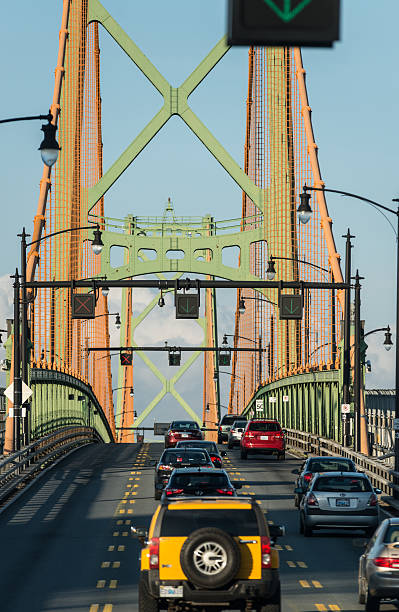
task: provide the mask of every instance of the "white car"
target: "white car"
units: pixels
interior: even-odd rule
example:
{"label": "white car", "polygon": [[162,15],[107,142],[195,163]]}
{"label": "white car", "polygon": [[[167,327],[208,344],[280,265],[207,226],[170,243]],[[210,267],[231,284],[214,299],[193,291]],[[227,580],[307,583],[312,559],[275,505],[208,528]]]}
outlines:
{"label": "white car", "polygon": [[228,433],[228,448],[230,449],[237,445],[239,446],[244,431],[247,424],[247,420],[243,419],[236,419],[233,423],[229,432]]}

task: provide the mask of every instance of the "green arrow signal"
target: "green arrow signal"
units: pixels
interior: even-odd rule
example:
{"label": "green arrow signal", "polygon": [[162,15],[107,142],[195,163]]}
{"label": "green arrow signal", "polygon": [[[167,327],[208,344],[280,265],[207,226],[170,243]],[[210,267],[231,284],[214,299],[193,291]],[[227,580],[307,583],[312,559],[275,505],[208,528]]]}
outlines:
{"label": "green arrow signal", "polygon": [[193,306],[191,301],[191,306],[190,305],[190,300],[186,300],[185,306],[183,300],[181,300],[181,310],[187,314],[188,314],[195,311],[196,307],[194,304]]}
{"label": "green arrow signal", "polygon": [[286,304],[286,310],[289,314],[293,314],[298,311],[298,304],[296,304],[295,309],[293,305],[295,302],[295,300],[291,299],[290,301],[290,305],[288,308]]}
{"label": "green arrow signal", "polygon": [[301,0],[297,6],[293,9],[293,0],[284,0],[284,5],[283,10],[276,5],[275,0],[263,0],[268,5],[270,9],[274,11],[278,17],[282,19],[283,21],[288,22],[292,20],[310,4],[313,0]]}

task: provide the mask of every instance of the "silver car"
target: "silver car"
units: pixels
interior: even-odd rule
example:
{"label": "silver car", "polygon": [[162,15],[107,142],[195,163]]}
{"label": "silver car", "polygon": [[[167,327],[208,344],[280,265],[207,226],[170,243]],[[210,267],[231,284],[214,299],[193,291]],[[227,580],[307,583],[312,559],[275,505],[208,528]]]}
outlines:
{"label": "silver car", "polygon": [[245,428],[247,424],[247,419],[242,419],[234,421],[228,434],[228,448],[231,449],[235,445],[239,445]]}
{"label": "silver car", "polygon": [[365,530],[367,535],[371,535],[379,524],[379,507],[377,495],[382,492],[378,489],[374,489],[366,475],[358,472],[330,472],[323,474],[315,474],[307,491],[300,502],[300,532],[307,536],[311,536],[314,529],[337,529],[348,528]]}
{"label": "silver car", "polygon": [[381,600],[392,599],[399,599],[399,518],[388,518],[383,521],[369,542],[365,551],[359,560],[359,603],[364,604],[367,612],[378,612]]}

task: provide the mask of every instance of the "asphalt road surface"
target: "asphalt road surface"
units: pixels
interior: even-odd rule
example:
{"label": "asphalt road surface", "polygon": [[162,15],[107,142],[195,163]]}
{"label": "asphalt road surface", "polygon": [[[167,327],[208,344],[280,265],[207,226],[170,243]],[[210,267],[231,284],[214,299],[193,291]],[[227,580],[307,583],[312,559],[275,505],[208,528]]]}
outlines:
{"label": "asphalt road surface", "polygon": [[[138,609],[137,592],[140,545],[130,535],[130,524],[147,528],[157,503],[153,497],[153,463],[160,455],[164,445],[153,443],[139,448],[135,445],[93,445],[79,450],[52,469],[27,491],[9,508],[0,515],[0,576],[1,612],[132,612]],[[357,565],[364,537],[361,532],[317,532],[313,537],[305,539],[298,531],[298,513],[294,506],[292,493],[294,480],[291,470],[300,465],[298,458],[288,455],[285,462],[278,462],[275,457],[251,457],[245,461],[240,460],[238,450],[229,451],[225,464],[233,480],[240,480],[244,486],[241,493],[255,496],[268,514],[269,521],[286,526],[287,535],[279,540],[281,573],[284,612],[355,611],[365,609],[357,603]],[[397,609],[392,606],[382,606],[382,610]]]}

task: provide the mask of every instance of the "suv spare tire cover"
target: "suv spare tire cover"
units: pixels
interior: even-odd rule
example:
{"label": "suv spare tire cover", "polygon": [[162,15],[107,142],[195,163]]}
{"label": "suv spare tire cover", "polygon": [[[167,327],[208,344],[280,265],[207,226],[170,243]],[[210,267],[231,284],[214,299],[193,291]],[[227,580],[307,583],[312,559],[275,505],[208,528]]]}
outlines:
{"label": "suv spare tire cover", "polygon": [[180,561],[183,571],[187,577],[195,586],[210,589],[214,589],[219,588],[225,585],[234,578],[238,571],[240,566],[240,553],[238,545],[234,539],[227,533],[220,529],[214,528],[202,528],[195,531],[187,538],[182,547],[180,555]]}

